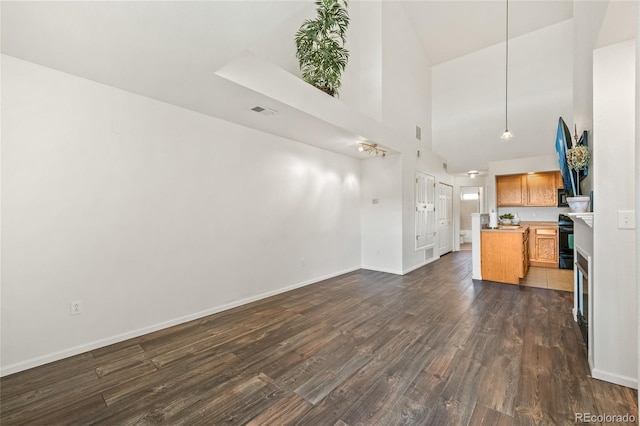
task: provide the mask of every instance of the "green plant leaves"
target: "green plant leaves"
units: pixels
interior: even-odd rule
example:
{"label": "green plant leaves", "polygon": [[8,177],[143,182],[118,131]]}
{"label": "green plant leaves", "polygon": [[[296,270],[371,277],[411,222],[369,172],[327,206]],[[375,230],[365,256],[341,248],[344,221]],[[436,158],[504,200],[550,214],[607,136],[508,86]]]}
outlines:
{"label": "green plant leaves", "polygon": [[317,0],[315,3],[317,7],[317,15],[315,19],[305,20],[295,36],[296,54],[302,74],[302,78],[307,82],[332,94],[337,94],[341,86],[341,74],[345,70],[349,57],[349,51],[343,47],[346,40],[346,32],[350,22],[347,10],[347,0]]}

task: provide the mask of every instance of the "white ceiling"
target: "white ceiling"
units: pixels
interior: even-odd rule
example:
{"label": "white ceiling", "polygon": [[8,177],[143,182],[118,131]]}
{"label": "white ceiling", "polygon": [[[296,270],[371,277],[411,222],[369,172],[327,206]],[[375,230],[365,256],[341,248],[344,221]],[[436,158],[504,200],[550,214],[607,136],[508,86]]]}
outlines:
{"label": "white ceiling", "polygon": [[[292,38],[303,19],[313,16],[315,7],[312,0],[294,1],[261,0],[255,1],[234,0],[230,1],[83,1],[1,2],[2,52],[26,60],[216,117],[247,125],[246,110],[266,100],[244,91],[241,100],[238,86],[213,74],[223,65],[246,50],[250,50],[295,72],[296,65]],[[431,61],[436,64],[504,41],[505,1],[439,1],[398,1],[403,6]],[[548,1],[510,0],[511,33],[513,37],[571,18],[573,1],[556,0]],[[308,126],[298,115],[295,120],[281,116],[276,119],[287,121],[292,128],[287,137],[294,138]],[[270,131],[267,125],[260,127],[260,117],[251,116],[256,128]]]}
{"label": "white ceiling", "polygon": [[[506,1],[486,0],[456,0],[452,1],[409,1],[402,3],[432,65],[439,64],[504,41],[506,34]],[[509,37],[513,38],[571,18],[573,14],[573,0],[509,0]]]}

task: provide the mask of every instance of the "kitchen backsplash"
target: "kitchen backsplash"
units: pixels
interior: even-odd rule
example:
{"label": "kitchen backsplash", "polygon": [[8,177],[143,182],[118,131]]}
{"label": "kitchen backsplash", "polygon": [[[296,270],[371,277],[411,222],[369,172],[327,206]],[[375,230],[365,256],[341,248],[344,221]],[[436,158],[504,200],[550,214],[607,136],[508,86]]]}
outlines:
{"label": "kitchen backsplash", "polygon": [[557,222],[559,214],[563,213],[565,214],[569,212],[569,207],[500,207],[498,209],[498,216],[507,213],[518,214],[518,217],[523,221],[550,221]]}

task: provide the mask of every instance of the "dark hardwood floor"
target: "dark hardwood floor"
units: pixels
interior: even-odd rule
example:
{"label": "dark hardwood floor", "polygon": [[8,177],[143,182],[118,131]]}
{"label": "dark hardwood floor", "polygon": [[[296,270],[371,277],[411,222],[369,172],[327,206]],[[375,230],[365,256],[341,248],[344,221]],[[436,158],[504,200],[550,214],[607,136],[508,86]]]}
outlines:
{"label": "dark hardwood floor", "polygon": [[637,415],[637,391],[589,378],[585,346],[571,317],[572,293],[471,280],[471,253],[458,251],[403,277],[362,270],[254,303],[0,379],[1,424],[145,424],[350,425],[384,425],[407,424],[434,425],[481,425],[574,424],[574,413]]}

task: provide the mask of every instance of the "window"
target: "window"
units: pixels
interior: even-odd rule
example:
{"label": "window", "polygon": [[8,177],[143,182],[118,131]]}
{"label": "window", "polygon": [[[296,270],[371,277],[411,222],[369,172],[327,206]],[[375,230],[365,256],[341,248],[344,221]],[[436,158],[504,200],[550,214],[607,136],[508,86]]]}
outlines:
{"label": "window", "polygon": [[468,201],[479,200],[479,194],[477,193],[461,193],[461,200],[465,201],[470,200]]}

